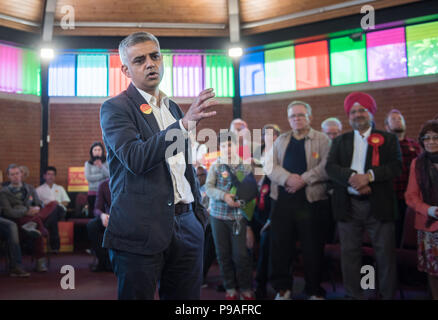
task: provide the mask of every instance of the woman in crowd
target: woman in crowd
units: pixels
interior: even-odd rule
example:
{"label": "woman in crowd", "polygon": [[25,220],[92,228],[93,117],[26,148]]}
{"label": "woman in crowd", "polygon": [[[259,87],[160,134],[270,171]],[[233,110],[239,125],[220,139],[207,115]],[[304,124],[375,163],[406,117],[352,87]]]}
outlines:
{"label": "woman in crowd", "polygon": [[415,227],[418,231],[418,270],[428,274],[428,280],[433,299],[438,301],[438,120],[433,120],[425,123],[422,128],[419,135],[419,142],[425,151],[416,158],[411,164],[409,182],[405,197],[407,205],[416,211]]}
{"label": "woman in crowd", "polygon": [[98,142],[94,142],[90,149],[90,158],[85,164],[85,176],[87,180],[89,185],[88,196],[88,215],[93,218],[94,205],[96,198],[98,187],[100,183],[109,177],[109,172],[108,163],[106,160],[103,143]]}

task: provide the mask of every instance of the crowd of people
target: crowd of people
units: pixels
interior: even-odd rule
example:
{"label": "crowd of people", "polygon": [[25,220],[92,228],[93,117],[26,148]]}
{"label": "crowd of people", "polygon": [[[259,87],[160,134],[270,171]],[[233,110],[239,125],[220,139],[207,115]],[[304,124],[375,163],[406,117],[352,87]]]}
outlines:
{"label": "crowd of people", "polygon": [[[324,246],[327,242],[339,241],[341,250],[341,269],[347,298],[364,299],[363,291],[360,286],[363,232],[368,234],[375,253],[380,297],[393,300],[398,286],[396,252],[401,243],[406,210],[410,208],[416,212],[415,227],[418,232],[418,270],[427,273],[432,298],[438,299],[438,119],[428,121],[422,126],[417,139],[406,136],[406,123],[402,113],[395,108],[387,114],[381,131],[373,119],[378,107],[372,96],[361,92],[353,92],[345,98],[344,109],[352,129],[344,132],[339,119],[331,117],[323,121],[319,129],[312,127],[312,107],[304,101],[292,101],[285,110],[290,126],[284,133],[276,123],[263,126],[261,145],[252,145],[245,137],[249,129],[245,121],[236,118],[232,121],[228,136],[218,138],[220,155],[207,169],[204,162],[205,154],[213,151],[196,142],[191,151],[196,153],[195,165],[203,206],[207,209],[209,218],[205,233],[204,245],[203,278],[206,284],[210,267],[216,258],[219,265],[226,299],[266,299],[268,283],[276,291],[276,300],[290,300],[292,296],[294,270],[293,265],[299,251],[304,265],[305,293],[312,300],[324,299],[326,294],[322,286]],[[47,167],[43,175],[44,183],[36,188],[25,182],[26,168],[11,163],[6,170],[6,179],[0,191],[0,238],[6,241],[9,255],[9,275],[16,277],[27,277],[31,274],[23,268],[20,242],[32,242],[37,272],[47,272],[47,260],[43,246],[43,238],[47,238],[48,252],[58,252],[60,247],[58,222],[65,220],[70,198],[63,187],[55,183],[56,167]],[[110,218],[111,196],[108,164],[103,143],[97,142],[90,147],[90,159],[85,162],[85,175],[89,184],[88,204],[91,220],[87,226],[90,246],[98,262],[91,267],[91,271],[113,271],[107,249],[102,247],[103,236]],[[256,181],[258,190],[253,206],[238,199],[235,192],[241,180],[250,176]],[[255,174],[255,168],[262,168],[265,174]],[[250,162],[243,160],[252,157]]]}
{"label": "crowd of people", "polygon": [[[384,130],[380,130],[373,119],[378,107],[372,96],[361,92],[353,92],[345,98],[344,108],[352,130],[344,133],[340,120],[332,117],[322,121],[321,131],[312,128],[312,108],[307,102],[291,101],[286,110],[291,128],[282,134],[278,125],[268,124],[263,128],[260,160],[254,157],[249,165],[243,161],[245,157],[241,148],[232,153],[233,145],[244,146],[243,132],[249,129],[242,119],[234,119],[229,130],[238,136],[220,140],[220,154],[227,154],[229,159],[219,159],[211,165],[207,173],[201,164],[197,164],[202,194],[210,216],[205,235],[204,262],[204,283],[215,253],[220,268],[226,299],[231,300],[242,299],[267,298],[267,283],[276,291],[276,300],[288,300],[292,298],[294,263],[300,253],[304,267],[305,293],[311,301],[324,299],[326,294],[321,285],[324,265],[324,247],[327,242],[339,241],[341,250],[341,270],[347,299],[365,299],[361,284],[362,251],[364,232],[368,235],[375,254],[380,299],[394,299],[398,284],[396,249],[401,245],[406,209],[410,208],[416,212],[415,227],[418,233],[418,270],[427,273],[429,286],[433,299],[437,299],[438,237],[437,185],[438,181],[438,119],[430,120],[423,125],[417,139],[406,137],[406,121],[399,110],[393,108],[385,117]],[[249,218],[233,192],[233,178],[239,172],[245,177],[258,166],[264,167],[265,175],[257,176],[259,190],[254,215]],[[268,145],[266,132],[269,128],[274,145]],[[252,257],[257,256],[255,276],[253,280]]]}

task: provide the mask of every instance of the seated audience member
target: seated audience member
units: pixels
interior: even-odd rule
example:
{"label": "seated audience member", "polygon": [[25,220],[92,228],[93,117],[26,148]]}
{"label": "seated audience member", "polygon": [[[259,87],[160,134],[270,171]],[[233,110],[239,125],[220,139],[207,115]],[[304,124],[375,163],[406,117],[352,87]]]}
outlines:
{"label": "seated audience member", "polygon": [[239,202],[235,200],[235,195],[232,194],[231,190],[233,186],[232,178],[232,174],[237,175],[239,171],[246,175],[253,171],[251,165],[242,163],[234,150],[237,144],[237,139],[236,135],[232,134],[226,138],[221,137],[220,146],[221,154],[218,160],[209,169],[207,177],[206,186],[207,194],[210,199],[210,222],[218,261],[226,293],[225,299],[230,300],[238,300],[237,286],[240,291],[240,298],[246,300],[254,300],[254,294],[252,288],[252,267],[251,258],[248,249],[253,246],[253,233],[244,216]]}
{"label": "seated audience member", "polygon": [[90,266],[91,271],[95,272],[108,271],[112,271],[111,265],[109,259],[108,250],[102,247],[103,236],[109,220],[109,215],[111,204],[111,195],[109,187],[109,178],[99,184],[98,189],[94,210],[94,214],[95,218],[90,221],[87,225],[88,236],[91,243],[91,247],[96,255],[97,263]]}
{"label": "seated audience member", "polygon": [[55,182],[57,171],[55,167],[49,166],[45,171],[43,176],[45,183],[35,189],[38,195],[38,196],[45,206],[54,201],[57,205],[61,206],[64,211],[64,219],[68,204],[70,203],[70,199],[65,190],[62,186],[56,184]]}
{"label": "seated audience member", "polygon": [[338,136],[342,133],[342,124],[338,118],[334,117],[330,117],[323,121],[321,124],[322,131],[332,140]]}
{"label": "seated audience member", "polygon": [[409,180],[405,197],[407,205],[416,211],[415,223],[415,227],[418,231],[418,270],[428,274],[428,280],[433,299],[438,301],[438,120],[433,120],[425,123],[422,128],[419,135],[419,141],[424,150],[417,158],[411,162]]}
{"label": "seated audience member", "polygon": [[94,212],[94,208],[97,192],[98,187],[100,183],[109,177],[108,161],[106,161],[106,157],[103,144],[100,142],[94,142],[90,148],[90,159],[85,162],[85,176],[88,182],[88,211],[89,217],[92,217]]}
{"label": "seated audience member", "polygon": [[2,217],[2,210],[0,207],[0,239],[6,241],[8,250],[9,258],[9,275],[12,277],[28,277],[31,275],[23,268],[22,263],[21,249],[20,247],[18,230],[17,225],[14,221]]}
{"label": "seated audience member", "polygon": [[[53,205],[48,205],[44,207],[35,190],[31,185],[22,182],[22,173],[19,167],[12,163],[7,170],[7,174],[10,181],[10,184],[0,190],[0,207],[3,208],[5,217],[15,220],[20,227],[27,231],[40,232],[42,236],[48,237],[48,229],[50,233],[50,246],[53,251],[59,250],[60,243],[58,231],[58,224],[60,212],[60,207]],[[37,260],[37,271],[43,272],[47,271],[46,260],[44,257],[43,242],[40,236],[35,241],[35,253]]]}

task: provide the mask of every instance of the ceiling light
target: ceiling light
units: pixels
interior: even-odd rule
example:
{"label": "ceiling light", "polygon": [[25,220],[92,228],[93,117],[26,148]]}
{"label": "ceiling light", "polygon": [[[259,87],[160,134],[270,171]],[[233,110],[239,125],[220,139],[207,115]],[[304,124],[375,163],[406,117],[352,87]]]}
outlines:
{"label": "ceiling light", "polygon": [[228,54],[231,57],[238,57],[242,56],[243,52],[243,49],[240,47],[234,47],[229,49]]}
{"label": "ceiling light", "polygon": [[54,50],[51,48],[41,48],[40,55],[43,60],[52,60],[54,57]]}

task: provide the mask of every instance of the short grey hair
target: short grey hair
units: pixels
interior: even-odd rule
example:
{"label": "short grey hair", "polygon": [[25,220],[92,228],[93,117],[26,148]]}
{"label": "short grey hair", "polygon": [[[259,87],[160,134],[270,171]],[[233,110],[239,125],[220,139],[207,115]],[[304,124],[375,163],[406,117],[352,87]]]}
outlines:
{"label": "short grey hair", "polygon": [[321,128],[323,129],[327,129],[327,127],[332,126],[338,126],[338,127],[342,132],[342,124],[340,120],[338,118],[334,117],[332,117],[325,119],[321,124]]}
{"label": "short grey hair", "polygon": [[156,43],[159,49],[160,45],[158,40],[153,34],[146,32],[137,32],[131,34],[123,39],[120,43],[118,49],[120,58],[123,65],[126,65],[128,61],[127,60],[126,49],[139,43],[147,42],[148,41],[152,41]]}
{"label": "short grey hair", "polygon": [[6,170],[6,174],[9,175],[9,171],[12,169],[18,169],[16,168],[20,169],[21,172],[20,166],[17,164],[12,163],[12,164],[9,165]]}
{"label": "short grey hair", "polygon": [[288,105],[287,109],[287,113],[288,113],[290,109],[297,105],[303,105],[307,110],[308,115],[311,116],[312,114],[312,109],[310,105],[308,103],[301,101],[295,100],[297,101],[293,101]]}

